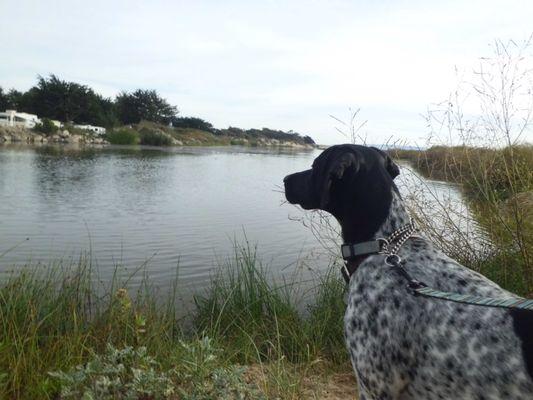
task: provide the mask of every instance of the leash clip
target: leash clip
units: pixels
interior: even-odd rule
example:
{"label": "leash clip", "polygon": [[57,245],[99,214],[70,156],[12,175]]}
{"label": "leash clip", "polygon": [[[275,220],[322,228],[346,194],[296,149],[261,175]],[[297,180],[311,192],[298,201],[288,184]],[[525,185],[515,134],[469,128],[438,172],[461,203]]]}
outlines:
{"label": "leash clip", "polygon": [[385,257],[385,262],[387,265],[392,267],[399,266],[401,262],[401,258],[396,254],[388,254],[386,258]]}
{"label": "leash clip", "polygon": [[411,279],[406,286],[409,291],[415,296],[417,296],[421,294],[417,292],[417,289],[424,288],[422,287],[427,287],[427,285],[415,279]]}

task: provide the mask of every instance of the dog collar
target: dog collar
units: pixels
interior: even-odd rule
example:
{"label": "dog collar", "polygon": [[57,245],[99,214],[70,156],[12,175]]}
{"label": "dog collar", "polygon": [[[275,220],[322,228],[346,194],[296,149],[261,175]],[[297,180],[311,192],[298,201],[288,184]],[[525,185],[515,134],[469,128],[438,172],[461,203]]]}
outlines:
{"label": "dog collar", "polygon": [[364,260],[371,255],[378,254],[387,254],[386,263],[391,265],[392,257],[400,261],[396,253],[406,240],[415,235],[412,234],[418,230],[413,222],[410,223],[396,230],[387,238],[379,238],[375,240],[352,244],[341,244],[341,253],[345,263],[341,270],[342,275],[347,284],[353,274]]}
{"label": "dog collar", "polygon": [[386,239],[377,239],[379,240],[368,241],[355,244],[345,244],[341,245],[341,252],[345,262],[341,270],[342,275],[346,283],[349,283],[350,278],[362,262],[371,255],[382,253],[386,244]]}

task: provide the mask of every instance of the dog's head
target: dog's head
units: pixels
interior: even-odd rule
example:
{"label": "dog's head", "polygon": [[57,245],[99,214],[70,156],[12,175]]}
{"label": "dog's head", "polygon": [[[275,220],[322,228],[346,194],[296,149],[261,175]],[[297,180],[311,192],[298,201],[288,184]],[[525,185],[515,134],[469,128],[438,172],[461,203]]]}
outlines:
{"label": "dog's head", "polygon": [[[345,144],[333,146],[322,152],[314,161],[311,169],[289,175],[284,178],[285,194],[288,201],[293,204],[298,204],[305,209],[320,209],[328,212],[335,216],[343,228],[343,236],[349,230],[348,225],[359,230],[358,236],[367,236],[375,232],[384,221],[389,210],[392,197],[392,190],[397,190],[392,180],[399,174],[399,168],[386,153],[372,147]],[[361,238],[349,238],[355,240]]]}

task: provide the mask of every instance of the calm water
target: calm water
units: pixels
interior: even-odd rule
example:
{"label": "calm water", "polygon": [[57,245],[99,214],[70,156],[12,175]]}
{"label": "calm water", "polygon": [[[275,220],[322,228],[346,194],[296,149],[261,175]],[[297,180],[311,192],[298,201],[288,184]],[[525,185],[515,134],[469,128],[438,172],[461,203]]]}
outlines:
{"label": "calm water", "polygon": [[[206,286],[216,265],[232,254],[232,240],[243,241],[245,236],[252,245],[258,244],[258,254],[268,268],[281,274],[292,274],[299,269],[305,278],[310,269],[327,269],[328,260],[319,256],[323,251],[310,230],[294,219],[302,218],[302,211],[286,203],[281,188],[283,178],[286,174],[308,168],[320,151],[295,151],[229,147],[221,148],[128,148],[78,149],[63,147],[20,147],[0,146],[0,255],[0,272],[23,268],[28,262],[48,264],[60,260],[68,263],[89,251],[102,279],[107,280],[118,263],[125,274],[146,263],[146,271],[156,284],[165,286],[172,280],[179,264],[180,282],[195,290]],[[424,181],[438,192],[452,197],[460,203],[460,195],[456,188],[441,183]],[[404,185],[417,176],[403,168]]]}

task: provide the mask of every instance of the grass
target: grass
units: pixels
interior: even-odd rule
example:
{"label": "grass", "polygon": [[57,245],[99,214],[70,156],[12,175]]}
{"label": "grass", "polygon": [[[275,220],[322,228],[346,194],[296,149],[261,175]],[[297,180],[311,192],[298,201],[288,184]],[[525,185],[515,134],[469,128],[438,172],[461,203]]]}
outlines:
{"label": "grass", "polygon": [[222,344],[238,362],[247,363],[257,360],[284,359],[296,363],[306,363],[321,358],[340,364],[348,361],[343,342],[342,319],[344,312],[343,294],[345,286],[335,270],[318,279],[316,288],[317,292],[305,318],[298,312],[299,306],[296,302],[297,282],[286,282],[282,284],[273,284],[257,259],[253,250],[248,247],[236,247],[236,253],[232,264],[228,266],[215,278],[209,291],[203,296],[196,296],[196,309],[195,324],[199,330],[214,338],[220,338]]}
{"label": "grass", "polygon": [[114,130],[106,134],[106,138],[111,144],[122,145],[134,145],[139,143],[139,133],[131,129],[123,128],[121,129]]}
{"label": "grass", "polygon": [[158,146],[184,145],[187,146],[224,146],[237,145],[254,147],[261,146],[280,146],[280,140],[273,140],[272,136],[277,134],[284,136],[284,142],[296,144],[306,144],[305,140],[298,135],[286,134],[265,129],[261,130],[253,130],[254,134],[239,130],[239,136],[235,136],[231,129],[219,130],[215,133],[194,128],[172,127],[148,121],[141,121],[139,123],[118,128],[112,131],[107,136],[111,144],[140,144]]}
{"label": "grass", "polygon": [[[460,259],[469,266],[481,272],[511,291],[526,296],[533,296],[533,145],[515,145],[502,148],[484,148],[463,146],[457,147],[436,146],[423,151],[393,150],[392,154],[395,158],[408,160],[425,176],[434,179],[445,180],[459,185],[465,194],[477,224],[481,226],[490,239],[492,248],[490,252],[469,249],[466,253],[458,251],[451,255]],[[422,224],[431,230],[431,221],[422,220]],[[442,209],[446,208],[446,204],[441,204]],[[445,242],[440,245],[447,247]],[[454,229],[459,229],[456,224]]]}
{"label": "grass", "polygon": [[172,137],[164,132],[157,130],[152,130],[144,127],[139,130],[140,144],[144,145],[159,146],[171,146],[173,143]]}
{"label": "grass", "polygon": [[184,145],[193,146],[226,146],[230,144],[230,138],[226,136],[219,135],[215,135],[210,132],[200,130],[192,128],[174,128],[171,133],[174,139],[181,141]]}
{"label": "grass", "polygon": [[[301,305],[293,301],[297,283],[274,284],[258,261],[253,250],[246,248],[236,248],[232,261],[213,279],[211,289],[197,298],[191,315],[179,318],[176,281],[168,295],[162,297],[145,278],[137,290],[131,292],[118,274],[106,285],[99,284],[89,258],[81,258],[75,266],[29,266],[5,279],[0,287],[0,398],[57,398],[60,391],[78,394],[114,379],[133,379],[134,370],[139,370],[147,386],[170,379],[180,398],[211,398],[222,375],[226,389],[244,393],[256,390],[268,398],[300,398],[309,385],[303,383],[312,374],[327,378],[326,368],[333,366],[335,370],[349,370],[342,334],[343,296],[344,285],[333,275],[327,275],[317,283],[318,296],[304,317],[297,311]],[[109,363],[109,355],[121,351],[134,355],[140,350],[130,374],[106,366],[109,375],[96,371],[94,366]],[[254,388],[248,385],[247,375],[254,376]],[[137,386],[132,381],[124,385],[133,391]],[[194,377],[200,374],[205,377],[201,382]],[[194,372],[195,367],[203,370]]]}

